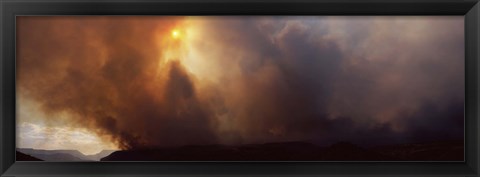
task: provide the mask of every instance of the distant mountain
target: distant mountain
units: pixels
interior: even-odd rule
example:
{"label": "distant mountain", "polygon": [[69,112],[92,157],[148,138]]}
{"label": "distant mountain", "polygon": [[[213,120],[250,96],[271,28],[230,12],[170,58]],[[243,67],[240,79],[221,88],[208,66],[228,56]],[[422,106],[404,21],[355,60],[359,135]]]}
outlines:
{"label": "distant mountain", "polygon": [[23,148],[17,148],[17,151],[46,161],[100,161],[100,159],[110,154],[116,150],[104,150],[96,154],[90,155],[85,155],[82,153],[76,150],[43,150],[39,149]]}
{"label": "distant mountain", "polygon": [[200,145],[171,148],[139,149],[133,150],[117,151],[101,159],[101,161],[391,161],[414,160],[429,160],[433,161],[438,160],[459,161],[463,160],[463,141],[461,142],[439,142],[419,144],[381,146],[370,148],[364,148],[348,142],[339,142],[326,147],[322,147],[306,142],[286,142],[232,146],[220,145]]}
{"label": "distant mountain", "polygon": [[100,159],[107,156],[116,151],[117,150],[102,150],[102,151],[96,154],[90,155],[86,155],[86,158],[91,160],[100,161]]}
{"label": "distant mountain", "polygon": [[91,159],[86,158],[86,156],[76,150],[43,150],[27,148],[18,148],[17,151],[18,151],[31,156],[47,161],[88,161]]}
{"label": "distant mountain", "polygon": [[18,151],[16,151],[16,161],[42,161],[42,160],[31,156],[20,152]]}

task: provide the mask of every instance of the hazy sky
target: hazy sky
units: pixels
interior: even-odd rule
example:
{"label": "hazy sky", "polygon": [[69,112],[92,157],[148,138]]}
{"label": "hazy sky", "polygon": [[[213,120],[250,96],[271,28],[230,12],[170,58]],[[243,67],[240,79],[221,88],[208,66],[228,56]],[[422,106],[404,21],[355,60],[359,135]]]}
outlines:
{"label": "hazy sky", "polygon": [[366,145],[428,141],[463,138],[464,82],[464,22],[462,16],[382,17],[203,17],[110,17],[104,16],[46,17],[17,17],[17,146],[44,149],[76,149],[89,154],[105,149],[128,149],[196,144],[235,144],[289,141],[309,141],[321,144],[345,141]]}

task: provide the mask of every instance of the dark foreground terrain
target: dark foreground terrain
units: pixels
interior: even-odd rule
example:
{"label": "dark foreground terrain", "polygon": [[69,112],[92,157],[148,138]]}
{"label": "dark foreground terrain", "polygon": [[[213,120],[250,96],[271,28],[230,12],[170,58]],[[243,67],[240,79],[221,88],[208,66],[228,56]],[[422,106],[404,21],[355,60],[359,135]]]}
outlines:
{"label": "dark foreground terrain", "polygon": [[17,161],[42,161],[42,160],[31,156],[20,152],[18,151],[16,151],[16,156],[15,156]]}
{"label": "dark foreground terrain", "polygon": [[365,148],[346,142],[337,143],[329,146],[323,147],[304,142],[296,142],[274,143],[234,146],[214,145],[188,146],[173,148],[164,148],[135,150],[117,151],[101,159],[101,161],[463,161],[464,155],[464,146],[463,141],[444,141],[437,142],[380,146]]}

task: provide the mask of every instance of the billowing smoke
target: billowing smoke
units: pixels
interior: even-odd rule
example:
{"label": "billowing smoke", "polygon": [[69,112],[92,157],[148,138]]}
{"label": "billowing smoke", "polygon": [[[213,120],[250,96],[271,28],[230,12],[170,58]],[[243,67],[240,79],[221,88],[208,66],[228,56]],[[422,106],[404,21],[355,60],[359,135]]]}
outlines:
{"label": "billowing smoke", "polygon": [[18,78],[19,94],[24,94],[40,102],[44,111],[50,113],[66,112],[74,117],[72,125],[86,126],[100,134],[110,135],[122,148],[132,148],[148,146],[167,146],[215,142],[215,138],[210,127],[210,111],[203,107],[196,96],[194,85],[180,63],[174,61],[167,63],[163,70],[157,71],[158,62],[161,62],[162,47],[155,41],[157,34],[169,34],[171,29],[179,19],[170,17],[133,19],[129,17],[82,17],[78,18],[66,17],[26,17],[18,20]]}
{"label": "billowing smoke", "polygon": [[[17,94],[35,100],[46,114],[68,114],[70,125],[86,127],[124,149],[195,144],[234,144],[301,140],[322,143],[345,141],[368,144],[425,141],[463,137],[464,68],[463,21],[460,17],[218,17],[19,17],[17,21]],[[194,31],[189,36],[185,35],[181,44],[171,39],[171,31],[178,28]]]}

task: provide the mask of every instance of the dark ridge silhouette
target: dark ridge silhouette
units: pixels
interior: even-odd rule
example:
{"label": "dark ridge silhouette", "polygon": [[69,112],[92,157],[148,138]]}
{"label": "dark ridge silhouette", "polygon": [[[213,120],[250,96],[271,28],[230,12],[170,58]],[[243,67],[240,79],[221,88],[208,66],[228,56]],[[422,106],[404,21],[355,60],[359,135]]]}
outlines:
{"label": "dark ridge silhouette", "polygon": [[90,160],[100,161],[100,159],[109,155],[114,152],[116,151],[114,150],[102,150],[102,151],[96,154],[90,155],[86,155],[85,157]]}
{"label": "dark ridge silhouette", "polygon": [[27,154],[31,156],[49,161],[100,161],[100,159],[110,154],[116,150],[103,150],[96,154],[89,155],[85,155],[82,153],[76,150],[44,150],[40,149],[22,148],[17,148],[17,151]]}
{"label": "dark ridge silhouette", "polygon": [[397,160],[414,161],[464,161],[464,144],[463,140],[452,140],[450,141],[438,141],[427,143],[415,143],[394,145],[384,146],[379,146],[372,149],[386,156],[390,156]]}
{"label": "dark ridge silhouette", "polygon": [[407,144],[383,146],[364,148],[348,142],[340,142],[324,147],[305,142],[294,142],[254,144],[234,146],[218,145],[205,145],[185,146],[173,148],[140,149],[132,150],[117,151],[101,159],[101,161],[463,161],[463,141],[449,141],[447,142],[438,142],[414,144]]}
{"label": "dark ridge silhouette", "polygon": [[42,159],[46,161],[100,161],[100,159],[106,156],[111,154],[111,153],[116,151],[114,150],[103,150],[96,154],[89,155],[85,155],[82,153],[76,150],[44,150],[40,149],[22,148],[17,148],[17,152],[33,157],[33,158]]}
{"label": "dark ridge silhouette", "polygon": [[367,160],[371,161],[380,160],[387,160],[391,158],[391,157],[380,154],[370,149],[366,149],[351,143],[347,142],[338,142],[324,149],[322,153],[323,155],[318,159],[323,160],[331,160],[336,161],[334,160],[349,161],[358,161]]}
{"label": "dark ridge silhouette", "polygon": [[16,151],[16,161],[43,161],[43,160],[36,158],[26,154],[22,153],[18,151]]}
{"label": "dark ridge silhouette", "polygon": [[47,161],[93,161],[87,157],[80,152],[76,150],[43,150],[39,149],[23,148],[17,148],[17,151],[27,154],[36,158],[38,158]]}

